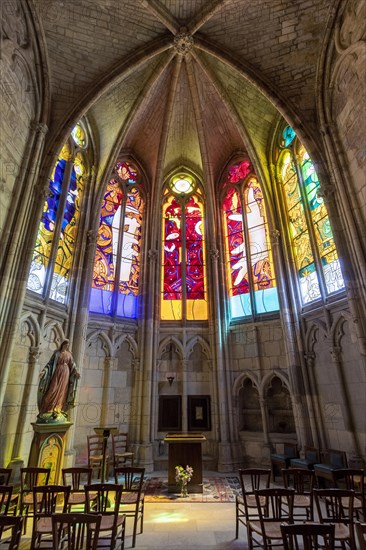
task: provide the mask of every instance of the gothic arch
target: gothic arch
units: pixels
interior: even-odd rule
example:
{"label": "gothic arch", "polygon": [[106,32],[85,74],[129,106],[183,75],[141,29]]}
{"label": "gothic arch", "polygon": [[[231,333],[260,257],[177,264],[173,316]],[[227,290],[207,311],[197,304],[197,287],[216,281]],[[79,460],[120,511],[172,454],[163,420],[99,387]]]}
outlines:
{"label": "gothic arch", "polygon": [[182,344],[176,337],[172,336],[171,337],[167,337],[161,341],[158,348],[157,357],[160,360],[163,354],[167,352],[170,345],[174,345],[174,351],[178,353],[180,359],[184,361],[185,357],[184,350]]}
{"label": "gothic arch", "polygon": [[22,316],[20,321],[21,331],[20,331],[22,335],[22,327],[28,327],[27,335],[30,339],[33,347],[39,347],[41,340],[40,327],[38,321],[36,317],[33,313],[29,313]]}
{"label": "gothic arch", "polygon": [[137,359],[139,354],[138,351],[138,347],[136,342],[134,338],[129,334],[125,334],[121,335],[116,338],[114,347],[116,353],[125,340],[129,345],[129,349],[134,359]]}
{"label": "gothic arch", "polygon": [[241,388],[243,385],[246,379],[251,379],[253,386],[257,389],[259,397],[263,397],[263,388],[259,380],[257,373],[250,371],[245,371],[239,375],[234,382],[233,387],[233,396],[237,397]]}
{"label": "gothic arch", "polygon": [[[42,332],[42,336],[44,340],[48,341],[48,337],[51,336],[52,331],[55,333],[56,337],[53,342],[58,346],[60,346],[61,342],[65,339],[65,334],[63,329],[61,325],[57,321],[51,320],[47,322],[46,323]],[[51,339],[49,343],[52,343]]]}
{"label": "gothic arch", "polygon": [[114,357],[115,346],[113,344],[111,340],[104,330],[96,330],[92,331],[88,336],[86,340],[87,345],[91,344],[92,340],[96,340],[100,339],[101,340],[103,349],[108,357]]}
{"label": "gothic arch", "polygon": [[205,339],[198,335],[188,341],[186,346],[185,355],[188,360],[193,352],[195,345],[199,345],[200,346],[202,351],[208,360],[212,359],[208,343]]}

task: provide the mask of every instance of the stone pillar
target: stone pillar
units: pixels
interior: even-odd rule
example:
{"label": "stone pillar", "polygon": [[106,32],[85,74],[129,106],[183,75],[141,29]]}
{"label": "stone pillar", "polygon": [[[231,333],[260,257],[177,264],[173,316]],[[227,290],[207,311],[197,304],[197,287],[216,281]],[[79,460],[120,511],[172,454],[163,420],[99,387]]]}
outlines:
{"label": "stone pillar", "polygon": [[187,404],[188,397],[187,394],[187,388],[188,366],[188,360],[181,360],[182,383],[182,429],[183,433],[188,431],[188,425]]}
{"label": "stone pillar", "polygon": [[40,354],[39,346],[29,348],[29,355],[28,368],[25,385],[23,391],[22,402],[20,408],[20,412],[18,420],[16,433],[12,453],[12,460],[17,460],[22,454],[22,442],[24,438],[24,429],[26,422],[27,413],[29,409],[30,396],[32,388],[38,381],[37,370],[38,361]]}
{"label": "stone pillar", "polygon": [[100,419],[100,426],[104,426],[109,425],[108,416],[108,405],[110,401],[110,385],[111,373],[113,358],[109,356],[106,356],[104,362],[103,382],[101,410]]}
{"label": "stone pillar", "polygon": [[337,368],[339,380],[339,386],[341,390],[344,404],[343,410],[346,417],[345,419],[346,429],[349,430],[352,438],[356,457],[361,458],[362,454],[360,443],[356,431],[354,418],[351,403],[351,398],[349,394],[347,380],[344,372],[342,358],[341,348],[333,345],[330,349],[330,351],[333,363]]}
{"label": "stone pillar", "polygon": [[307,376],[310,380],[310,385],[306,388],[310,421],[314,445],[318,448],[326,448],[327,446],[324,435],[325,431],[323,422],[323,418],[321,414],[318,398],[317,386],[314,374],[315,353],[311,352],[304,353],[307,371]]}

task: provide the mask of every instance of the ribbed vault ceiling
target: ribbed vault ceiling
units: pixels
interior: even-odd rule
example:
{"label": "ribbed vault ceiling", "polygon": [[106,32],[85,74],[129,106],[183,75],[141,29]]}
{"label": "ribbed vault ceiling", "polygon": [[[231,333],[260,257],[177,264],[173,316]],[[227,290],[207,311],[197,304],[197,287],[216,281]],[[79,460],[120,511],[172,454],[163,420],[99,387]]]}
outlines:
{"label": "ribbed vault ceiling", "polygon": [[295,122],[300,120],[310,132],[315,131],[315,112],[316,62],[319,56],[329,12],[329,2],[322,0],[191,0],[76,0],[72,2],[55,0],[34,0],[44,31],[48,54],[52,105],[52,115],[50,123],[50,143],[55,147],[60,136],[83,115],[88,115],[96,133],[99,159],[99,177],[113,163],[119,150],[131,150],[146,168],[152,181],[161,180],[175,166],[183,164],[201,173],[207,181],[211,174],[217,174],[233,152],[247,150],[255,161],[264,161],[274,123],[279,109]]}

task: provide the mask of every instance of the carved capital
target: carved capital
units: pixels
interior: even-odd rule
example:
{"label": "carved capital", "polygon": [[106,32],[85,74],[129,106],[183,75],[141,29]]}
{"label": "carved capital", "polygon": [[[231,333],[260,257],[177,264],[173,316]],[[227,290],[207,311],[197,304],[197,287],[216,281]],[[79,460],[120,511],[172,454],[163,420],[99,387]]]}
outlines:
{"label": "carved capital", "polygon": [[319,188],[317,192],[318,196],[324,199],[329,203],[329,202],[334,201],[335,195],[335,190],[333,186],[329,184],[327,185],[322,185],[320,189]]}
{"label": "carved capital", "polygon": [[332,360],[337,363],[341,361],[341,348],[337,346],[333,346],[335,347],[330,348],[330,352],[332,357]]}
{"label": "carved capital", "polygon": [[49,183],[47,180],[46,184],[42,181],[43,182],[39,181],[34,187],[36,197],[38,202],[40,198],[44,200],[44,201],[49,197],[51,196],[51,192],[49,188]]}
{"label": "carved capital", "polygon": [[279,244],[280,235],[280,231],[278,229],[274,229],[270,231],[271,238],[272,242],[273,245]]}
{"label": "carved capital", "polygon": [[38,359],[40,355],[40,352],[39,347],[31,347],[29,350],[29,361],[35,363]]}
{"label": "carved capital", "polygon": [[93,244],[94,245],[96,241],[98,233],[98,231],[96,230],[89,230],[87,233],[87,238],[89,246],[91,244]]}
{"label": "carved capital", "polygon": [[151,262],[154,263],[157,261],[158,255],[158,251],[154,249],[150,249],[148,252],[148,257]]}
{"label": "carved capital", "polygon": [[39,133],[44,136],[48,133],[49,130],[47,125],[43,123],[41,123],[35,120],[34,120],[30,122],[30,127],[34,132]]}
{"label": "carved capital", "polygon": [[311,368],[314,366],[315,358],[315,353],[313,352],[307,352],[303,354],[305,355],[304,356],[305,360],[308,367]]}
{"label": "carved capital", "polygon": [[214,248],[213,248],[211,249],[210,250],[210,254],[212,262],[217,262],[219,258],[219,253],[218,249]]}

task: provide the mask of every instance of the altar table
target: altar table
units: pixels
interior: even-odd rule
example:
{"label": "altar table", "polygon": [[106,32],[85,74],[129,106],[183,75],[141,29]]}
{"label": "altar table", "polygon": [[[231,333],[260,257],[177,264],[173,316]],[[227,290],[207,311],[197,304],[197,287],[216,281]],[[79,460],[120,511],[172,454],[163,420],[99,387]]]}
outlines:
{"label": "altar table", "polygon": [[193,467],[193,475],[191,480],[188,484],[188,492],[195,493],[203,493],[202,466],[202,443],[206,441],[206,437],[200,433],[168,433],[163,440],[169,445],[168,466],[168,492],[178,492],[178,486],[175,477],[175,467],[179,465],[186,469],[187,465]]}

